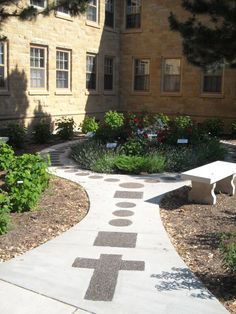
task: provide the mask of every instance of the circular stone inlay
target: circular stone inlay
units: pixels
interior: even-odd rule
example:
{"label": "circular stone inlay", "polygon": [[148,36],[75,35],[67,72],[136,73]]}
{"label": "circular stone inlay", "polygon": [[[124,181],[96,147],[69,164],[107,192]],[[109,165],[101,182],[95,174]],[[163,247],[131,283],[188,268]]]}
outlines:
{"label": "circular stone inlay", "polygon": [[133,182],[129,182],[127,183],[123,183],[119,185],[120,187],[133,189],[138,188],[142,188],[145,186],[142,184]]}
{"label": "circular stone inlay", "polygon": [[118,182],[121,180],[117,179],[109,178],[107,179],[106,179],[103,181],[110,182]]}
{"label": "circular stone inlay", "polygon": [[131,221],[127,219],[116,219],[109,221],[109,224],[113,226],[122,227],[128,226],[132,224],[132,221]]}
{"label": "circular stone inlay", "polygon": [[134,215],[134,212],[129,210],[116,210],[118,211],[114,211],[113,214],[114,215],[120,217],[129,217]]}
{"label": "circular stone inlay", "polygon": [[88,176],[89,174],[90,173],[82,172],[80,173],[75,174],[78,176]]}
{"label": "circular stone inlay", "polygon": [[100,179],[104,177],[102,176],[95,175],[93,176],[89,176],[90,179]]}
{"label": "circular stone inlay", "polygon": [[156,179],[146,179],[145,182],[148,183],[160,183],[160,180]]}
{"label": "circular stone inlay", "polygon": [[116,204],[117,207],[122,208],[132,208],[136,206],[136,204],[135,203],[127,202],[120,202]]}

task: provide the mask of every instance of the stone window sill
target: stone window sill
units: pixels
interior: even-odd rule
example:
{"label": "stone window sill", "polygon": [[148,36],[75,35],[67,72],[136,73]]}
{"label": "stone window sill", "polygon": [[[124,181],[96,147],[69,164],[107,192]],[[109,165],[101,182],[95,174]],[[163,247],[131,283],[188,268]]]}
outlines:
{"label": "stone window sill", "polygon": [[46,96],[50,94],[49,91],[37,90],[39,91],[35,90],[32,90],[27,92],[29,93],[27,94],[32,95],[40,95],[44,96],[45,95]]}
{"label": "stone window sill", "polygon": [[94,28],[100,29],[101,28],[99,24],[97,22],[93,22],[88,20],[86,20],[86,25]]}
{"label": "stone window sill", "polygon": [[60,12],[55,12],[55,17],[66,20],[72,22],[73,22],[73,21],[72,17],[68,14],[67,14]]}

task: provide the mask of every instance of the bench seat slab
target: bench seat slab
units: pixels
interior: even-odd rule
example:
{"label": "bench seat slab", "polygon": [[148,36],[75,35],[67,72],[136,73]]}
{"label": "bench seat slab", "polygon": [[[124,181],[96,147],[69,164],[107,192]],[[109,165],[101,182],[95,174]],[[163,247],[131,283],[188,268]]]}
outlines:
{"label": "bench seat slab", "polygon": [[216,186],[216,183],[211,184],[199,182],[192,181],[192,188],[190,192],[189,193],[189,201],[193,201],[198,203],[214,205],[216,204],[216,196],[214,191]]}
{"label": "bench seat slab", "polygon": [[234,179],[235,175],[232,175],[228,177],[217,182],[216,185],[215,192],[218,193],[224,193],[228,194],[232,196],[235,194],[235,190]]}

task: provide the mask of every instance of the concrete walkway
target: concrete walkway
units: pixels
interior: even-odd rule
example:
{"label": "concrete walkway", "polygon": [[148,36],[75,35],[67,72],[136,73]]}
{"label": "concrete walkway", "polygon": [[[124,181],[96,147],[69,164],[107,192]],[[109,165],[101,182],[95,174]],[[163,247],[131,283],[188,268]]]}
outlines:
{"label": "concrete walkway", "polygon": [[81,184],[87,191],[90,201],[90,211],[83,221],[62,235],[27,253],[8,262],[0,263],[0,314],[80,314],[84,313],[109,314],[221,314],[228,312],[187,268],[174,249],[163,227],[159,214],[158,202],[163,194],[186,184],[173,174],[167,174],[148,176],[110,175],[100,175],[78,169],[71,161],[66,158],[68,147],[61,145],[48,149],[52,158],[51,172],[59,176]]}

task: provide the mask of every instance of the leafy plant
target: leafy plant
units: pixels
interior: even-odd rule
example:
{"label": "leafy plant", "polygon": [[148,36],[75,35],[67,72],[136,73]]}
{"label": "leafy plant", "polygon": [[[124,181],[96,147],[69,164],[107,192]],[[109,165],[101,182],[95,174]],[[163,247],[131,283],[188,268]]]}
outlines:
{"label": "leafy plant", "polygon": [[38,200],[40,195],[45,189],[48,185],[49,179],[49,175],[47,171],[48,162],[45,161],[42,157],[38,155],[24,154],[24,155],[16,157],[11,169],[7,174],[5,179],[6,183],[7,190],[11,198],[12,206],[13,210],[20,212],[32,209],[36,204]]}
{"label": "leafy plant", "polygon": [[169,116],[164,114],[165,113],[160,113],[154,116],[154,121],[159,123],[159,120],[162,124],[162,127],[167,128],[169,126],[170,120]]}
{"label": "leafy plant", "polygon": [[73,119],[74,118],[67,118],[63,117],[63,118],[57,120],[56,123],[56,131],[60,138],[64,140],[68,140],[72,138],[73,138],[74,132],[75,123]]}
{"label": "leafy plant", "polygon": [[167,158],[160,154],[155,153],[157,154],[153,154],[146,156],[145,155],[143,169],[141,170],[150,173],[158,173],[164,171],[165,167],[166,159]]}
{"label": "leafy plant", "polygon": [[112,130],[116,130],[120,128],[124,125],[124,115],[115,111],[110,111],[106,112],[104,117],[104,121],[106,125],[107,126]]}
{"label": "leafy plant", "polygon": [[116,168],[123,172],[128,173],[138,174],[142,171],[143,171],[145,161],[145,157],[137,156],[133,156],[119,155],[115,160],[115,164]]}
{"label": "leafy plant", "polygon": [[50,122],[42,120],[33,127],[34,133],[33,132],[34,141],[41,144],[46,143],[50,140],[51,136],[51,126]]}
{"label": "leafy plant", "polygon": [[10,169],[15,159],[14,151],[13,151],[12,147],[7,144],[3,143],[3,145],[1,142],[0,147],[0,170],[4,170],[6,171]]}
{"label": "leafy plant", "polygon": [[223,258],[223,263],[226,268],[233,272],[235,272],[236,270],[236,234],[234,233],[223,233],[222,235],[221,233],[220,250],[221,251]]}
{"label": "leafy plant", "polygon": [[174,121],[174,125],[176,129],[180,129],[182,130],[187,128],[192,127],[193,123],[190,117],[188,116],[180,116],[176,117]]}
{"label": "leafy plant", "polygon": [[22,125],[18,123],[9,123],[7,126],[7,135],[9,138],[9,143],[14,146],[18,148],[19,148],[23,147],[26,137],[27,129]]}
{"label": "leafy plant", "polygon": [[204,131],[207,133],[208,133],[213,136],[219,137],[223,132],[224,124],[222,120],[218,118],[213,118],[211,119],[207,119],[203,122],[202,126]]}
{"label": "leafy plant", "polygon": [[111,152],[107,152],[101,157],[92,165],[91,170],[96,172],[103,173],[114,173],[115,171],[115,154]]}
{"label": "leafy plant", "polygon": [[89,117],[87,116],[80,125],[82,129],[82,132],[86,134],[86,133],[90,132],[94,132],[95,133],[97,131],[99,127],[99,123],[97,121],[96,123],[95,117]]}
{"label": "leafy plant", "polygon": [[7,232],[10,222],[10,216],[9,214],[11,210],[11,204],[10,199],[7,193],[0,189],[0,235],[1,235]]}
{"label": "leafy plant", "polygon": [[147,146],[147,142],[145,139],[137,138],[130,138],[122,145],[121,149],[121,153],[128,156],[139,156],[144,154],[145,153],[145,149]]}
{"label": "leafy plant", "polygon": [[92,169],[98,160],[104,156],[106,154],[107,150],[105,146],[100,142],[93,140],[88,140],[79,143],[71,148],[71,156],[78,164],[82,169]]}

